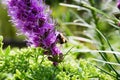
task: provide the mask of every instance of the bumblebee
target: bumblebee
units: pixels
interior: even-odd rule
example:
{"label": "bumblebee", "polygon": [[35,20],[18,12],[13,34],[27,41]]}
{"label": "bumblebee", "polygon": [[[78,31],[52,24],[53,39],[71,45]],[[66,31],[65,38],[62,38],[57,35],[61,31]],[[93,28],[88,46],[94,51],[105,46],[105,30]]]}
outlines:
{"label": "bumblebee", "polygon": [[57,37],[59,41],[60,44],[66,43],[67,41],[67,40],[63,35],[62,33],[59,33]]}

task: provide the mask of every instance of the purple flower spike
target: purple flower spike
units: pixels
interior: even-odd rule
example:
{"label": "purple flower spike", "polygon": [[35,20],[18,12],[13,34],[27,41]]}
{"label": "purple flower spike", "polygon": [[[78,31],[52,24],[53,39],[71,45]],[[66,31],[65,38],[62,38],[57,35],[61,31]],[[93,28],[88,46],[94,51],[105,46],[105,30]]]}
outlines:
{"label": "purple flower spike", "polygon": [[15,23],[15,25],[19,31],[27,37],[28,44],[32,46],[38,47],[42,47],[47,52],[48,56],[48,57],[52,58],[49,60],[53,61],[53,64],[57,65],[58,62],[61,62],[61,58],[63,58],[61,56],[62,52],[60,50],[56,45],[56,44],[58,41],[57,35],[60,33],[55,30],[54,22],[50,16],[51,12],[48,6],[44,4],[43,0],[9,0],[8,3],[8,12],[10,17],[11,15],[11,20],[14,25]]}
{"label": "purple flower spike", "polygon": [[120,8],[120,0],[118,0],[117,2],[117,6],[119,10]]}

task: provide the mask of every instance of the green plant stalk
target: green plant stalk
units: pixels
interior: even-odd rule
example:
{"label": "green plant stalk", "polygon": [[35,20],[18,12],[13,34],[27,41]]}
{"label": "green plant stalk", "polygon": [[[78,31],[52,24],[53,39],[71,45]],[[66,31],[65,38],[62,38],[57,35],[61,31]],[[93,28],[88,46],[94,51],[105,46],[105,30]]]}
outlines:
{"label": "green plant stalk", "polygon": [[[99,29],[98,25],[98,21],[99,19],[95,16],[97,16],[95,11],[90,9],[94,20],[95,24],[97,28],[98,29]],[[99,33],[98,32],[98,37],[102,45],[105,45],[104,44],[104,43]],[[104,57],[102,56],[103,59],[106,60],[107,60],[107,54],[106,53],[104,54],[100,54],[105,56]],[[94,7],[94,1],[93,0],[89,0],[89,1],[92,7],[93,5]],[[104,49],[105,51],[104,46],[102,46],[101,48],[103,51]],[[105,58],[106,59],[104,59],[104,58]],[[110,68],[110,70],[111,70],[111,69]]]}
{"label": "green plant stalk", "polygon": [[[94,0],[89,0],[90,3],[91,4],[91,6],[87,6],[86,8],[89,8],[91,11],[97,29],[98,36],[102,45],[104,45],[104,43],[102,39],[102,37],[101,34],[98,32],[99,31],[99,27],[98,27],[99,25],[98,25],[98,21],[99,19],[97,18],[96,11],[98,12],[98,10],[96,10],[96,8],[94,8]],[[119,73],[114,68],[111,64],[108,64],[109,67],[107,68],[112,69],[116,74],[119,75]],[[101,56],[105,61],[107,61],[107,54],[105,53],[102,54],[100,53]],[[100,11],[99,11],[101,14],[104,14],[104,16],[106,16],[106,17],[110,18],[104,13]],[[102,48],[104,50],[104,46],[102,46]],[[116,60],[118,60],[115,56]],[[92,8],[91,6],[93,6]],[[85,6],[84,6],[85,7]]]}
{"label": "green plant stalk", "polygon": [[[104,59],[103,60],[107,61],[106,57],[104,56],[106,55],[102,55],[106,53],[103,53],[99,52],[100,56]],[[111,64],[106,64],[106,65],[109,69],[110,70],[115,70],[109,65]]]}
{"label": "green plant stalk", "polygon": [[[113,18],[109,16],[105,13],[103,11],[101,11],[92,6],[89,6],[90,5],[84,4],[84,3],[81,3],[80,6],[84,7],[85,8],[89,9],[89,10],[94,11],[97,13],[101,14],[101,15],[105,16],[106,18],[108,18],[108,19],[112,19],[113,21],[115,21],[115,22],[119,22],[119,20],[117,18]],[[93,0],[89,0],[91,5],[93,5],[94,2],[93,2]],[[91,4],[92,1],[92,4]]]}
{"label": "green plant stalk", "polygon": [[[118,77],[120,75],[111,64],[106,64],[110,70],[113,70],[117,75]],[[104,45],[104,43],[102,39],[104,37],[100,37],[103,36],[100,34],[102,34],[97,28],[96,31],[97,29],[99,39],[102,45]],[[107,56],[107,54],[102,52],[101,54],[99,51],[99,53],[104,60],[107,61],[108,61]],[[117,54],[112,54],[114,55],[116,60],[119,61],[116,55]],[[102,46],[101,49],[104,50],[105,50],[104,46]],[[106,38],[105,37],[105,39],[106,39]],[[110,47],[110,46],[109,45],[109,47]],[[116,78],[117,78],[117,77],[116,76]]]}
{"label": "green plant stalk", "polygon": [[110,75],[111,76],[115,77],[116,79],[116,76],[112,74],[111,74],[108,72],[102,69],[95,65],[94,66],[99,69],[105,73]]}
{"label": "green plant stalk", "polygon": [[[95,16],[97,16],[95,11],[91,10],[92,15],[96,26],[97,28],[98,29],[99,29],[98,25],[98,21],[99,19]],[[101,48],[103,50],[105,50],[104,45],[103,47],[104,43],[100,35],[99,34],[98,32],[98,37],[102,45]],[[89,0],[92,7],[93,5],[94,7],[94,1],[93,0]],[[103,54],[106,59],[104,60],[107,60],[107,54],[105,54],[107,53]],[[103,59],[104,59],[104,58],[103,57]]]}
{"label": "green plant stalk", "polygon": [[[96,29],[98,33],[102,36],[107,43],[111,50],[111,51],[115,51],[114,50],[111,45],[108,39],[97,29]],[[120,61],[117,56],[116,54],[113,54],[118,63],[120,63]]]}
{"label": "green plant stalk", "polygon": [[[107,65],[109,69],[112,69],[118,76],[119,74],[111,64],[105,64]],[[106,62],[107,60],[103,54],[106,54],[104,53],[99,52],[102,57]]]}
{"label": "green plant stalk", "polygon": [[[108,39],[106,37],[106,40],[112,52],[113,50],[114,52],[114,50],[111,45]],[[117,56],[116,54],[113,54],[118,63],[120,63],[120,61]]]}

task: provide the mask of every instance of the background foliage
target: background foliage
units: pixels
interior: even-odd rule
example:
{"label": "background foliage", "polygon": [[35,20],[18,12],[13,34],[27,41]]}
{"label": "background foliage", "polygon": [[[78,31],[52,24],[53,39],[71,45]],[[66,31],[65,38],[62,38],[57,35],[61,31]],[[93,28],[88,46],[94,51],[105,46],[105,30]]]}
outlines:
{"label": "background foliage", "polygon": [[77,60],[74,59],[74,56],[70,55],[68,55],[66,56],[64,61],[57,66],[56,67],[52,65],[52,61],[51,63],[47,58],[46,60],[46,56],[43,56],[43,50],[40,48],[28,48],[20,49],[20,50],[16,48],[11,50],[10,46],[8,47],[3,51],[2,48],[2,37],[0,36],[0,55],[0,80],[34,80],[87,80],[92,79],[113,80],[113,78],[108,75],[103,73],[98,69],[95,66],[95,64],[92,64],[88,61],[83,59]]}

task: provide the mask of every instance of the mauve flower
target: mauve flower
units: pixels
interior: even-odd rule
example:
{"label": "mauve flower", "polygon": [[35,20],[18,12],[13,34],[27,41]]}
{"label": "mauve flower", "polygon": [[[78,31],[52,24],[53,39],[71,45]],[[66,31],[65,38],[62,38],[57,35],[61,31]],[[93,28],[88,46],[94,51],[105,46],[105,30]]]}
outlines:
{"label": "mauve flower", "polygon": [[53,64],[57,65],[58,62],[60,62],[62,57],[61,56],[62,52],[60,50],[56,45],[57,41],[58,43],[58,39],[57,37],[59,33],[59,32],[56,31],[55,28],[54,22],[50,16],[51,12],[48,6],[44,4],[43,0],[9,0],[8,3],[8,12],[10,17],[11,15],[11,20],[14,25],[15,23],[15,25],[19,31],[27,37],[28,45],[31,45],[37,47],[41,47],[45,49],[48,55],[49,52],[49,56],[47,57],[50,57],[53,62]]}
{"label": "mauve flower", "polygon": [[120,0],[117,0],[117,6],[119,10],[120,8]]}
{"label": "mauve flower", "polygon": [[62,53],[59,48],[55,45],[53,45],[51,49],[53,55],[59,55],[56,53],[62,54]]}

